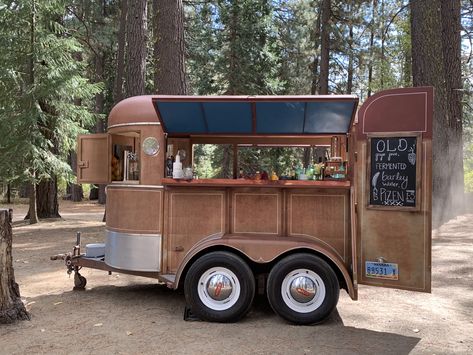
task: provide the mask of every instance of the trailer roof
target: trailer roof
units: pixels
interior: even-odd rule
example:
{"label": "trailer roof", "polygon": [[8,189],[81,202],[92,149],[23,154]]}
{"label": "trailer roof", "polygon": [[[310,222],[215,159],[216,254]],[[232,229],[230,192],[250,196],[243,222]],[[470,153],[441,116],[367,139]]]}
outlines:
{"label": "trailer roof", "polygon": [[317,96],[153,96],[152,100],[163,130],[171,136],[212,135],[224,135],[228,134],[243,135],[285,135],[344,134],[348,132],[353,121],[358,103],[358,97],[350,95],[321,95]]}

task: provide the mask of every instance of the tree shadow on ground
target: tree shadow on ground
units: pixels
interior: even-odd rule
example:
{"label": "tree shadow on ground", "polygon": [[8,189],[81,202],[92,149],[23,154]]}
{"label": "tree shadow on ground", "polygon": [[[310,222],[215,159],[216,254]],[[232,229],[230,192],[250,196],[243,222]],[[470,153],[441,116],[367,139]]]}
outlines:
{"label": "tree shadow on ground", "polygon": [[[59,349],[64,346],[71,348],[79,347],[83,353],[101,349],[108,351],[126,351],[130,341],[141,340],[133,352],[143,352],[147,349],[159,349],[161,353],[175,353],[176,348],[169,344],[179,344],[180,353],[195,353],[204,352],[208,354],[219,353],[334,353],[365,354],[369,353],[398,354],[409,354],[419,342],[420,338],[345,326],[337,311],[333,312],[329,319],[322,324],[314,326],[296,326],[286,322],[274,314],[264,295],[258,295],[249,314],[238,323],[222,324],[203,322],[187,322],[183,320],[185,298],[182,292],[173,291],[160,284],[131,284],[116,286],[96,286],[83,291],[67,291],[59,294],[38,296],[27,301],[34,302],[32,309],[33,318],[32,322],[36,327],[47,328],[45,332],[28,338],[28,328],[18,329],[25,332],[26,347],[21,350],[29,350],[39,343],[48,346],[48,350]],[[63,330],[69,328],[79,336],[66,339],[57,336],[45,341],[46,335]],[[123,335],[133,332],[134,339]],[[144,341],[147,348],[141,347]]]}

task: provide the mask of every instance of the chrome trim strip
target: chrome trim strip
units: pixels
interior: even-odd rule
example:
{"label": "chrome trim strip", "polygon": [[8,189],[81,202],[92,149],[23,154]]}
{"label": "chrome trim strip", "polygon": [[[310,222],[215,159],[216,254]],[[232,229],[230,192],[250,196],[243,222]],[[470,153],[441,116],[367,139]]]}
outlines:
{"label": "chrome trim strip", "polygon": [[128,236],[133,237],[137,236],[154,237],[162,237],[162,234],[156,233],[151,234],[141,233],[127,233],[114,231],[107,228],[105,230],[107,234],[108,232],[123,236]]}
{"label": "chrome trim strip", "polygon": [[106,188],[107,189],[110,187],[119,187],[124,188],[122,187],[130,188],[134,188],[139,189],[137,188],[156,189],[164,189],[164,186],[162,185],[143,185],[129,184],[113,183],[107,185]]}
{"label": "chrome trim strip", "polygon": [[158,122],[138,122],[134,123],[125,123],[112,125],[107,127],[107,129],[118,127],[133,126],[153,125],[162,125]]}

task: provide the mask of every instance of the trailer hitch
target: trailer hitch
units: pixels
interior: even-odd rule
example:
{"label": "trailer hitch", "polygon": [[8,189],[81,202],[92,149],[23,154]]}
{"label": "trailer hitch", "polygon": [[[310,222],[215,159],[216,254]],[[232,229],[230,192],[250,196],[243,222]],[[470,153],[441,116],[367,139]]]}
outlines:
{"label": "trailer hitch", "polygon": [[73,248],[73,251],[68,253],[54,255],[49,258],[52,260],[64,260],[67,270],[67,274],[70,276],[73,271],[74,273],[74,286],[73,290],[84,290],[87,282],[86,278],[79,274],[79,270],[82,268],[74,263],[74,259],[78,259],[82,256],[80,251],[81,247],[81,236],[80,232],[76,232],[76,244]]}

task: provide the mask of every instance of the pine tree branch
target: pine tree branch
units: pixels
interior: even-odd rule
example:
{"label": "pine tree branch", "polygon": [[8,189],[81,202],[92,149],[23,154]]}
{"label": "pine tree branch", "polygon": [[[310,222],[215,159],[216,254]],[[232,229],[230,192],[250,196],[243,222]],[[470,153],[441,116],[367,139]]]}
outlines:
{"label": "pine tree branch", "polygon": [[409,3],[407,3],[398,10],[392,17],[386,26],[385,29],[384,33],[383,38],[386,39],[388,34],[389,28],[399,14],[405,10],[409,5]]}
{"label": "pine tree branch", "polygon": [[66,11],[67,11],[75,17],[83,26],[85,30],[86,34],[86,39],[82,39],[79,37],[75,37],[79,40],[86,44],[89,48],[95,55],[95,56],[99,56],[97,51],[91,43],[90,40],[91,36],[90,34],[90,30],[87,24],[82,17],[78,15],[72,6],[66,6]]}

